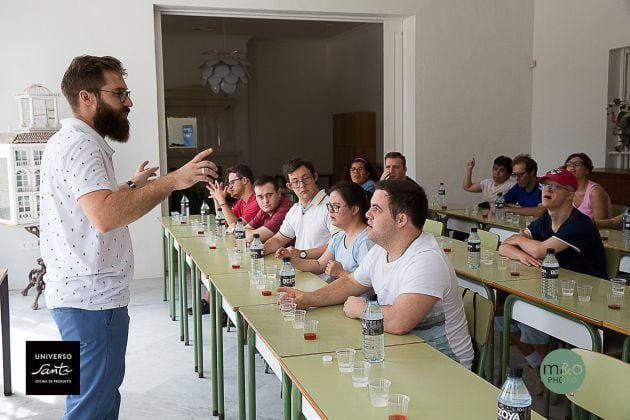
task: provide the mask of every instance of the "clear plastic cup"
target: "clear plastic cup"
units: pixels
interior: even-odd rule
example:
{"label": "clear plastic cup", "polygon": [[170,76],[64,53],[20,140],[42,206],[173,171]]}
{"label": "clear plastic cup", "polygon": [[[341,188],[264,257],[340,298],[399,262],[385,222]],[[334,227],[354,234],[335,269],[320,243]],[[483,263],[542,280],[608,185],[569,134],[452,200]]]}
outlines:
{"label": "clear plastic cup", "polygon": [[299,310],[295,310],[294,318],[292,322],[292,325],[294,329],[302,329],[304,328],[304,324],[306,311],[304,310]]}
{"label": "clear plastic cup", "polygon": [[316,340],[317,338],[318,321],[316,320],[305,320],[304,323],[303,332],[303,336],[305,340],[310,341]]}
{"label": "clear plastic cup", "polygon": [[497,260],[497,269],[500,271],[505,271],[508,269],[509,263],[509,258],[504,256],[499,256],[499,257]]}
{"label": "clear plastic cup", "polygon": [[374,407],[386,407],[388,403],[389,395],[389,389],[391,384],[390,380],[383,378],[377,378],[369,381],[368,386],[371,404]]}
{"label": "clear plastic cup", "polygon": [[208,230],[207,232],[206,230],[206,242],[211,250],[213,250],[217,248],[217,238],[214,232]]}
{"label": "clear plastic cup", "polygon": [[609,281],[611,281],[611,290],[612,294],[616,295],[620,295],[623,296],[625,292],[625,290],[626,280],[622,278],[613,278]]}
{"label": "clear plastic cup", "polygon": [[407,395],[401,394],[390,394],[388,400],[387,404],[388,410],[388,418],[398,420],[406,420],[408,411],[408,407],[410,399]]}
{"label": "clear plastic cup", "polygon": [[295,303],[283,302],[280,309],[283,317],[284,322],[285,321],[293,321],[295,317],[296,304]]}
{"label": "clear plastic cup", "polygon": [[268,277],[270,275],[277,276],[277,270],[278,266],[275,264],[265,264],[265,273]]}
{"label": "clear plastic cup", "polygon": [[609,230],[601,230],[600,233],[601,238],[603,242],[605,242],[609,240]]}
{"label": "clear plastic cup", "polygon": [[241,253],[237,252],[235,248],[231,248],[227,250],[228,256],[228,264],[234,269],[240,269],[241,265]]}
{"label": "clear plastic cup", "polygon": [[607,295],[607,299],[608,307],[609,309],[618,310],[622,308],[623,304],[624,297],[625,296],[611,293]]}
{"label": "clear plastic cup", "polygon": [[510,265],[510,274],[512,277],[516,277],[520,276],[521,264],[518,262],[511,262]]}
{"label": "clear plastic cup", "polygon": [[339,372],[346,373],[352,372],[352,368],[356,351],[355,349],[347,348],[337,349],[336,352]]}
{"label": "clear plastic cup", "polygon": [[593,289],[591,285],[578,285],[577,288],[578,298],[579,302],[590,302],[591,298],[592,290]]}
{"label": "clear plastic cup", "polygon": [[249,277],[249,281],[251,285],[257,286],[262,282],[264,288],[264,278],[262,272],[259,270],[250,270],[248,273]]}
{"label": "clear plastic cup", "polygon": [[273,292],[276,288],[275,275],[266,275],[265,278],[264,282],[264,286],[262,290],[262,295],[265,296],[272,296]]}
{"label": "clear plastic cup", "polygon": [[560,281],[561,285],[561,292],[563,297],[572,297],[574,294],[575,287],[576,281],[574,280],[564,279]]}
{"label": "clear plastic cup", "polygon": [[369,381],[370,363],[365,361],[354,361],[352,368],[352,375],[353,387],[367,387]]}

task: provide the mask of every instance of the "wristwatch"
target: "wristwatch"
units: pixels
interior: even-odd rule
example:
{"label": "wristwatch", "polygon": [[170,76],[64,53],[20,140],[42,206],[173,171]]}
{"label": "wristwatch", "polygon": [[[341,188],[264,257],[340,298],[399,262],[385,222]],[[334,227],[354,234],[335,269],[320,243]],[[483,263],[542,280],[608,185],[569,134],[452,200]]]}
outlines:
{"label": "wristwatch", "polygon": [[135,188],[137,187],[133,181],[131,180],[129,180],[126,182],[129,187],[131,188]]}
{"label": "wristwatch", "polygon": [[307,257],[307,252],[305,250],[301,250],[299,253],[299,257],[302,259],[306,259]]}

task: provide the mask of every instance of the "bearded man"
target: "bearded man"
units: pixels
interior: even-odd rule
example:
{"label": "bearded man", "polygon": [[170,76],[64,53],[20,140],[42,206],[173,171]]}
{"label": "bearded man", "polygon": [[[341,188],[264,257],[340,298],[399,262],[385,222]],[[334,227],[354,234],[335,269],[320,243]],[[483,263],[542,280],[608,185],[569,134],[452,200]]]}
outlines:
{"label": "bearded man", "polygon": [[41,175],[41,252],[46,265],[46,303],[58,327],[63,341],[80,341],[80,394],[67,396],[65,419],[118,419],[120,400],[119,387],[123,381],[129,322],[127,307],[129,300],[129,285],[133,275],[134,261],[128,225],[147,213],[173,191],[187,188],[198,182],[209,182],[216,177],[216,164],[204,159],[212,153],[211,149],[201,152],[180,169],[155,179],[157,167],[147,167],[148,161],[143,162],[130,180],[117,184],[112,159],[114,151],[104,138],[125,143],[129,137],[128,115],[133,105],[125,80],[126,71],[118,59],[111,57],[80,56],[73,59],[62,80],[61,88],[72,109],[74,117],[63,120],[61,129],[48,141],[42,158]]}

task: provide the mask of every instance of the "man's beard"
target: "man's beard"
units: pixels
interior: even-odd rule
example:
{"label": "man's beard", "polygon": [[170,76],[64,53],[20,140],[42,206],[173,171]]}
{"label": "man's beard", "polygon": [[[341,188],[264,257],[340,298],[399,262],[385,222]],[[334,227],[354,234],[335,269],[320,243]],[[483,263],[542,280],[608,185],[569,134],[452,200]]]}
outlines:
{"label": "man's beard", "polygon": [[130,107],[124,107],[118,111],[115,110],[110,106],[104,102],[99,100],[93,120],[95,130],[104,137],[106,136],[118,142],[126,142],[129,138],[130,125],[126,115],[130,112]]}

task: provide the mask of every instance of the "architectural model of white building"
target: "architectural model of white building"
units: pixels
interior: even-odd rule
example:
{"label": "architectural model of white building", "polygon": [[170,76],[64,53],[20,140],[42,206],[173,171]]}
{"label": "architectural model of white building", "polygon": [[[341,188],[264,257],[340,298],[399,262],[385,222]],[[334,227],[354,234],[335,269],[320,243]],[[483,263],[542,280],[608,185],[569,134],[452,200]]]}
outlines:
{"label": "architectural model of white building", "polygon": [[59,94],[55,94],[41,85],[34,84],[17,95],[20,118],[20,128],[10,133],[0,133],[0,223],[15,225],[37,225],[39,220],[40,202],[39,190],[40,186],[40,167],[42,155],[47,141],[59,128],[57,101]]}

